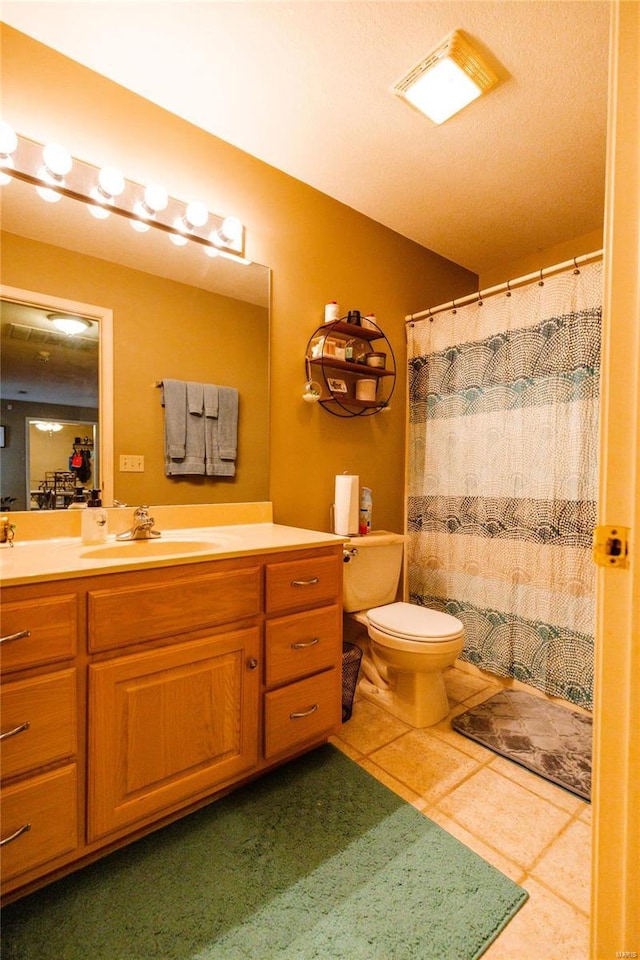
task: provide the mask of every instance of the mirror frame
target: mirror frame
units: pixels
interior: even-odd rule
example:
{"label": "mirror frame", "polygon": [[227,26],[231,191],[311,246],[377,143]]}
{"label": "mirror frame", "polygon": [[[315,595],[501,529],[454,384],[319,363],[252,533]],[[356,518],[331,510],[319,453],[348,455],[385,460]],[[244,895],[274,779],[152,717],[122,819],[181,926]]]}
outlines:
{"label": "mirror frame", "polygon": [[41,293],[0,284],[0,298],[56,312],[70,312],[98,322],[99,326],[99,374],[98,397],[98,421],[100,469],[100,480],[102,491],[103,503],[109,507],[113,502],[114,492],[114,445],[113,412],[114,395],[113,382],[113,310],[104,307],[52,296]]}

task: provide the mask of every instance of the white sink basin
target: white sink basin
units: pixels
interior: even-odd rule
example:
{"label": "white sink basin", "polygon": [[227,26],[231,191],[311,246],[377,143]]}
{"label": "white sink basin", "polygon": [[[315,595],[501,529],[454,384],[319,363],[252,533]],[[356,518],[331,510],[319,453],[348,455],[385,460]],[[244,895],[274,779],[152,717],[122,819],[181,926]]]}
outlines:
{"label": "white sink basin", "polygon": [[155,557],[162,557],[205,552],[219,549],[226,544],[222,541],[199,539],[168,539],[159,538],[151,540],[135,540],[104,544],[80,550],[80,556],[85,559],[105,560],[112,559],[151,559]]}

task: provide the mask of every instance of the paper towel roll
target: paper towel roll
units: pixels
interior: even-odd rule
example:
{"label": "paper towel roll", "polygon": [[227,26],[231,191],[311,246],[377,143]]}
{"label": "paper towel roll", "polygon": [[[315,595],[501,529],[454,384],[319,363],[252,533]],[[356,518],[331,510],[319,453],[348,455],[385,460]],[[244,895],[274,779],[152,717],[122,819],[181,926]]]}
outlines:
{"label": "paper towel roll", "polygon": [[344,536],[357,534],[359,525],[359,476],[342,474],[335,477],[335,533]]}

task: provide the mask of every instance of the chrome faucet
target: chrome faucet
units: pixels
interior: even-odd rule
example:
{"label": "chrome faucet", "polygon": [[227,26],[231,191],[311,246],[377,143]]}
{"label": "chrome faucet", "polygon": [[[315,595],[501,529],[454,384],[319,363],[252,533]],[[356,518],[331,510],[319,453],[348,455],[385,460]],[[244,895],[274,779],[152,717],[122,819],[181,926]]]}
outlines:
{"label": "chrome faucet", "polygon": [[144,540],[156,538],[161,536],[161,532],[153,529],[155,521],[153,517],[149,516],[148,510],[148,506],[140,506],[134,511],[132,527],[127,531],[116,535],[116,540],[122,541],[137,540]]}

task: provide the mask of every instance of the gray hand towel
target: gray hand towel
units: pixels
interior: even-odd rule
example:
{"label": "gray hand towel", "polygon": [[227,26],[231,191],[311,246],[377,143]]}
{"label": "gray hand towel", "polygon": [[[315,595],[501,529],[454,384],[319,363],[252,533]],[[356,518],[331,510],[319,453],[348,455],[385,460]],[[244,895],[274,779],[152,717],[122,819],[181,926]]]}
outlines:
{"label": "gray hand towel", "polygon": [[218,436],[219,456],[221,460],[235,460],[237,455],[238,394],[237,388],[219,386]]}
{"label": "gray hand towel", "polygon": [[204,411],[206,417],[217,418],[218,414],[219,404],[218,386],[211,384],[204,384]]}
{"label": "gray hand towel", "polygon": [[165,409],[165,458],[181,458],[185,456],[187,410],[186,401],[186,382],[177,380],[167,379],[162,381],[161,402]]}
{"label": "gray hand towel", "polygon": [[190,414],[197,416],[201,416],[204,408],[204,385],[196,382],[187,382],[187,407]]}

